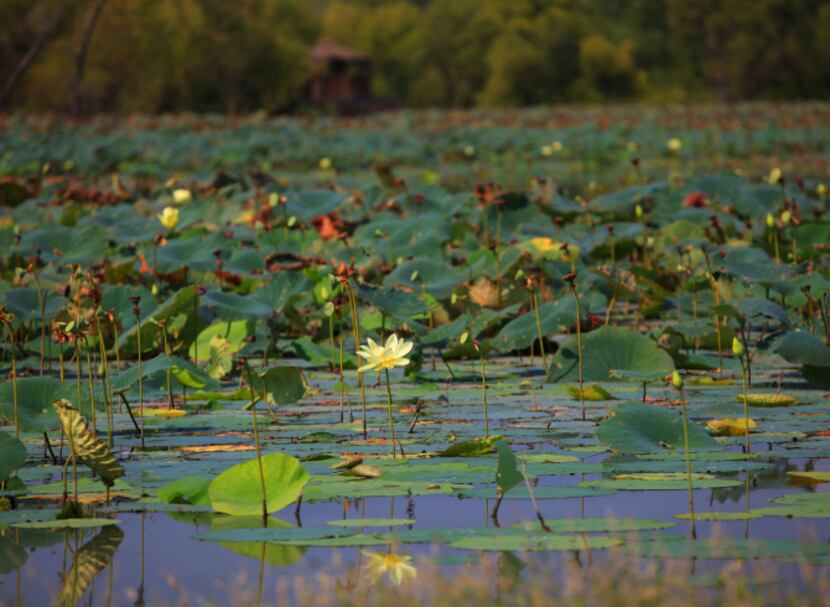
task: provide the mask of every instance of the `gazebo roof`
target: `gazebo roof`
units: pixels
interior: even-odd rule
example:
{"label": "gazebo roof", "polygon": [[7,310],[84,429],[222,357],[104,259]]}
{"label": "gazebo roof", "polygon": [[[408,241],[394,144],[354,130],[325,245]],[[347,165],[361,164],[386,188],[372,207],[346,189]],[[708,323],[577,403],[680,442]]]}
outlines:
{"label": "gazebo roof", "polygon": [[314,46],[311,52],[311,59],[316,62],[326,62],[332,60],[339,60],[347,62],[370,62],[371,58],[366,54],[351,48],[347,47],[332,39],[323,39]]}

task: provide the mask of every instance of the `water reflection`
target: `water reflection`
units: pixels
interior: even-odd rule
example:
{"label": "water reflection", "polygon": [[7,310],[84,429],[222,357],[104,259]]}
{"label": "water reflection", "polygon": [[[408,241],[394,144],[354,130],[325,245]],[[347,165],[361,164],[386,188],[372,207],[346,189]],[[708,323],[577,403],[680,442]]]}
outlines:
{"label": "water reflection", "polygon": [[361,554],[367,558],[367,562],[365,568],[365,575],[367,580],[373,584],[378,582],[383,576],[387,576],[394,584],[399,585],[406,581],[414,580],[417,576],[417,569],[411,564],[412,556],[390,552],[384,553],[379,553],[362,550]]}
{"label": "water reflection", "polygon": [[[103,528],[96,536],[74,553],[73,563],[68,571],[64,573],[62,586],[57,605],[68,607],[74,607],[91,587],[96,577],[110,564],[124,537],[124,533],[117,526],[109,526]],[[110,580],[105,604],[110,605],[112,597],[112,569],[110,569]],[[79,541],[80,532],[76,529],[72,534],[76,545]]]}

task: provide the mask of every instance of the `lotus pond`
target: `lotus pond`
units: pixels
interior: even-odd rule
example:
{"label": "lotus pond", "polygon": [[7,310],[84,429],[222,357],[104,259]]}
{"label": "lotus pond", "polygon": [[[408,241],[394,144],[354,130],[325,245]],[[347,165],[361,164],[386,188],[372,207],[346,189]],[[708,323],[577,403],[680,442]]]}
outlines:
{"label": "lotus pond", "polygon": [[721,107],[530,110],[508,113],[400,113],[360,119],[292,119],[193,117],[101,119],[81,124],[11,116],[0,121],[0,286],[2,337],[0,400],[0,605],[266,604],[297,601],[306,604],[545,604],[539,596],[585,602],[821,603],[830,563],[830,227],[827,210],[830,107],[820,105]]}

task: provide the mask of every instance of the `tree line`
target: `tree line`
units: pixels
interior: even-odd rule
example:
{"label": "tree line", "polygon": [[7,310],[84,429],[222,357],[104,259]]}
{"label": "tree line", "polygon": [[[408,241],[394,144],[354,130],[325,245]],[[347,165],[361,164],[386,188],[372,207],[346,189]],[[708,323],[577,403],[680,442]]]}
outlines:
{"label": "tree line", "polygon": [[822,99],[830,94],[830,4],[824,0],[490,0],[80,0],[3,0],[0,4],[0,107],[32,111],[111,112],[275,112],[302,107],[302,89],[309,76],[309,50],[320,38],[333,38],[373,57],[373,93],[416,107],[490,107],[613,101],[677,102],[759,99]]}

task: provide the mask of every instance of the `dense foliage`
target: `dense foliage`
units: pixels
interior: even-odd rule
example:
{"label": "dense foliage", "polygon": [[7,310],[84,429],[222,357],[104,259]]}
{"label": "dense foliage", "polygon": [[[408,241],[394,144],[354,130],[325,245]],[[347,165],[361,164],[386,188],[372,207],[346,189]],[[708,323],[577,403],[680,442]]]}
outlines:
{"label": "dense foliage", "polygon": [[[830,5],[820,0],[697,1],[649,0],[614,2],[603,0],[319,0],[313,3],[300,0],[176,0],[5,0],[0,7],[0,104],[31,110],[180,111],[275,111],[296,108],[309,72],[308,50],[320,37],[331,37],[373,56],[375,70],[374,93],[417,106],[502,106],[615,99],[639,99],[653,101],[824,98],[830,89]],[[17,79],[15,73],[30,54],[32,59]]]}

